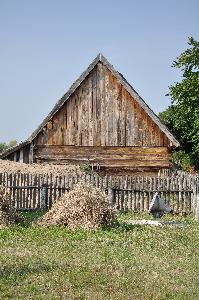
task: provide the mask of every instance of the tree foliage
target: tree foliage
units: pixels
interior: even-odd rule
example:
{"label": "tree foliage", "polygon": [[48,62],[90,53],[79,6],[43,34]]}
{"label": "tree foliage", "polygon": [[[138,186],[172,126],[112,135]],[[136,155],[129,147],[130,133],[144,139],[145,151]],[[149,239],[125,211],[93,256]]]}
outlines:
{"label": "tree foliage", "polygon": [[181,143],[185,151],[185,153],[189,153],[192,160],[198,167],[199,165],[199,95],[199,43],[194,38],[190,37],[188,40],[188,44],[190,47],[180,54],[180,55],[173,64],[172,67],[180,69],[182,73],[182,80],[173,84],[174,85],[169,86],[169,93],[171,100],[172,105],[167,108],[164,112],[160,113],[160,118],[176,136]]}
{"label": "tree foliage", "polygon": [[7,144],[3,142],[0,142],[0,153],[4,152],[5,150],[16,145],[17,145],[17,141],[16,140],[12,140]]}
{"label": "tree foliage", "polygon": [[0,153],[1,153],[7,149],[7,147],[6,143],[2,143],[1,141],[0,146]]}

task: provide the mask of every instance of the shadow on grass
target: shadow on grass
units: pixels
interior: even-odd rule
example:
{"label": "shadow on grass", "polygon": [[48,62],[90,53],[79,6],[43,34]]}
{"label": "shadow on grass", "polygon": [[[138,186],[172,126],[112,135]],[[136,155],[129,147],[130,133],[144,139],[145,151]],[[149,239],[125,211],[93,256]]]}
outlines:
{"label": "shadow on grass", "polygon": [[0,269],[0,278],[3,279],[15,278],[19,278],[24,279],[22,278],[30,274],[39,274],[43,273],[50,272],[56,268],[58,267],[56,265],[52,267],[52,266],[39,262],[37,262],[33,264],[26,264],[18,266],[14,265],[8,266],[1,266]]}
{"label": "shadow on grass", "polygon": [[35,221],[44,214],[43,212],[39,211],[34,211],[28,212],[30,211],[26,211],[22,212],[18,212],[19,215],[24,219],[23,223],[19,224],[20,225],[24,227],[29,227],[31,226],[33,221]]}

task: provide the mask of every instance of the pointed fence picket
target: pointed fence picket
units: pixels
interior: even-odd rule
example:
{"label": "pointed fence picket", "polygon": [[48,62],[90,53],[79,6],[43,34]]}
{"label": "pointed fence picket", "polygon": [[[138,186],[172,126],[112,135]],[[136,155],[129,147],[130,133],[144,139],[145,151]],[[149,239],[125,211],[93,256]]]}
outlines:
{"label": "pointed fence picket", "polygon": [[10,189],[10,198],[16,209],[23,210],[33,210],[48,209],[52,207],[52,206],[62,194],[72,189],[77,182],[89,183],[99,188],[108,194],[112,204],[120,211],[148,211],[150,202],[155,192],[158,191],[161,197],[167,205],[171,207],[175,213],[188,213],[195,212],[197,207],[199,190],[199,180],[197,176],[165,176],[153,177],[131,176],[121,176],[117,177],[107,176],[101,177],[96,173],[87,174],[87,173],[72,175],[68,174],[64,176],[32,174],[24,173],[0,173],[0,185],[4,186]]}

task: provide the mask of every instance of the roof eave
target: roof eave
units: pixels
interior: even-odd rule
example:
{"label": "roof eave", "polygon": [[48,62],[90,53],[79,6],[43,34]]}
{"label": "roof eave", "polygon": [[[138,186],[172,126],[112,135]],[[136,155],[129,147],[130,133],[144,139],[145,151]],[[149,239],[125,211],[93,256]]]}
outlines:
{"label": "roof eave", "polygon": [[23,142],[22,142],[19,144],[15,146],[11,147],[7,149],[2,153],[0,155],[0,159],[4,158],[9,155],[12,154],[12,153],[17,151],[23,147],[29,144],[31,142],[27,140]]}

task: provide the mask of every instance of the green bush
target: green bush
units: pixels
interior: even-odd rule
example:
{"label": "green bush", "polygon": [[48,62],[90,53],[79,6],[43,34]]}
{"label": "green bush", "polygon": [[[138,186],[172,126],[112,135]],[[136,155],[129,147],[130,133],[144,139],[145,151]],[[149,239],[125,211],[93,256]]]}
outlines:
{"label": "green bush", "polygon": [[83,172],[90,173],[92,170],[90,165],[86,164],[81,164],[80,166],[80,170]]}

